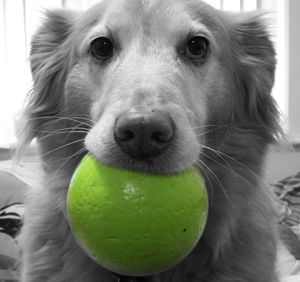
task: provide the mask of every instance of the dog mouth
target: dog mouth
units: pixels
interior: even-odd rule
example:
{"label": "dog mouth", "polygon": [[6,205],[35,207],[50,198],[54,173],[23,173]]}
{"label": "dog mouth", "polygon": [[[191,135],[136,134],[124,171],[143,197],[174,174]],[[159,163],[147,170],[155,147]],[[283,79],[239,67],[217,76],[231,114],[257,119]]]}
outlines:
{"label": "dog mouth", "polygon": [[160,110],[156,109],[140,110],[132,110],[124,111],[118,114],[109,112],[103,115],[90,131],[86,137],[85,142],[86,149],[99,161],[106,164],[126,169],[142,171],[149,173],[160,174],[174,174],[179,173],[192,166],[197,162],[200,151],[200,146],[197,137],[184,114],[177,109],[170,110]]}

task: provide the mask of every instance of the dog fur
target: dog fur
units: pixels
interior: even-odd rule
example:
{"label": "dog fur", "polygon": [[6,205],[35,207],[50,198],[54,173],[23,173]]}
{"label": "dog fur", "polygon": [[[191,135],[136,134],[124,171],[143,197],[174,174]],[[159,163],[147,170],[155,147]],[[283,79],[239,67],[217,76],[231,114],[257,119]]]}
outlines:
{"label": "dog fur", "polygon": [[[199,0],[104,0],[84,13],[61,10],[47,12],[44,22],[33,38],[30,57],[34,86],[25,111],[24,144],[28,144],[33,138],[37,138],[44,169],[43,184],[28,193],[22,239],[23,258],[21,282],[76,282],[117,281],[117,276],[93,262],[76,243],[70,230],[66,216],[66,196],[70,179],[75,168],[83,155],[89,152],[104,163],[157,173],[175,173],[193,165],[198,166],[205,176],[209,197],[209,217],[203,236],[191,254],[176,266],[162,273],[149,277],[147,281],[199,282],[278,282],[275,268],[277,239],[277,232],[269,197],[262,184],[263,164],[268,144],[273,142],[278,130],[276,106],[270,94],[274,82],[275,54],[262,15],[256,12],[246,13],[230,13],[217,10]],[[113,128],[116,117],[122,112],[134,110],[158,110],[171,116],[176,126],[176,134],[171,146],[165,152],[147,161],[134,160],[122,152],[113,139]],[[110,60],[101,63],[91,58],[90,43],[96,36],[112,36],[115,44],[115,53]],[[186,41],[189,36],[201,34],[209,40],[209,52],[201,62],[196,62],[185,55]]]}

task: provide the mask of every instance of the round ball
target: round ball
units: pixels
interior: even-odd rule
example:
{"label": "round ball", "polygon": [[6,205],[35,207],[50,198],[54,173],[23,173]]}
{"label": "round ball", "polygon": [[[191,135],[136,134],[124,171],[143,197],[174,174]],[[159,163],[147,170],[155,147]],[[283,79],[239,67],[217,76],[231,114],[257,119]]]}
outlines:
{"label": "round ball", "polygon": [[118,168],[105,165],[99,162],[90,155],[86,155],[75,171],[70,184],[67,199],[67,213],[72,232],[79,244],[92,259],[104,267],[114,272],[131,276],[145,276],[163,271],[178,263],[189,254],[198,241],[205,226],[208,210],[208,204],[207,193],[203,178],[195,168],[190,168],[181,173],[172,175],[158,175]]}

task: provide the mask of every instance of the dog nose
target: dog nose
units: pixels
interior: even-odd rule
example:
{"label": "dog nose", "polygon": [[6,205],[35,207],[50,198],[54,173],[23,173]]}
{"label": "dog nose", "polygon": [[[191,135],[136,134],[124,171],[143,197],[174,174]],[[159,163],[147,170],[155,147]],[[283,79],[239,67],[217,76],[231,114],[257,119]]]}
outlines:
{"label": "dog nose", "polygon": [[129,112],[123,113],[117,118],[114,129],[114,139],[124,152],[132,157],[140,160],[158,155],[166,149],[170,145],[175,129],[174,123],[171,117],[163,113],[154,111],[145,113],[141,112]]}

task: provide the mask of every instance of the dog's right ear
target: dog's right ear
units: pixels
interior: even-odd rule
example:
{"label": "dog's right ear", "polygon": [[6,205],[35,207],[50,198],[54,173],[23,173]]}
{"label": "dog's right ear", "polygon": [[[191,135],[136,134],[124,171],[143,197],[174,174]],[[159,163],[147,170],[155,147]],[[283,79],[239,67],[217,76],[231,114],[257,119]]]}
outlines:
{"label": "dog's right ear", "polygon": [[67,10],[55,10],[53,11],[46,11],[44,20],[41,26],[32,38],[31,45],[30,61],[32,74],[35,75],[38,70],[42,68],[42,65],[58,52],[61,47],[69,36],[73,29],[74,22],[76,19],[77,14],[71,11]]}
{"label": "dog's right ear", "polygon": [[41,124],[46,122],[47,118],[57,116],[62,109],[64,96],[64,86],[70,62],[71,48],[70,36],[73,31],[75,22],[79,14],[66,10],[46,11],[45,19],[41,26],[33,37],[31,44],[31,48],[30,61],[33,80],[33,89],[29,95],[25,114],[31,130],[27,137],[28,141],[37,136]]}

